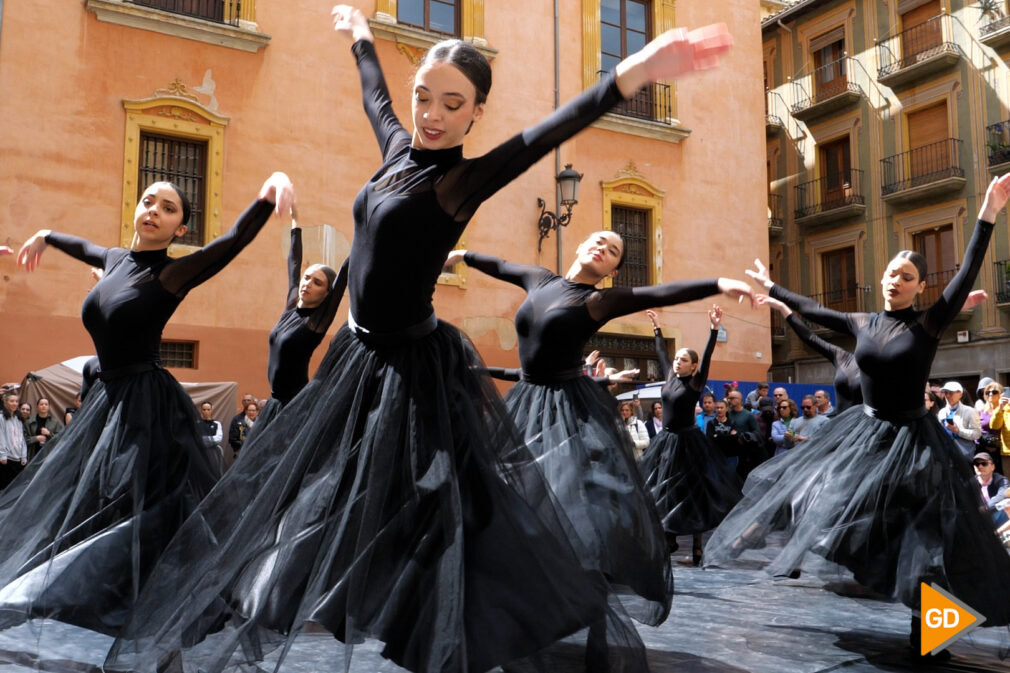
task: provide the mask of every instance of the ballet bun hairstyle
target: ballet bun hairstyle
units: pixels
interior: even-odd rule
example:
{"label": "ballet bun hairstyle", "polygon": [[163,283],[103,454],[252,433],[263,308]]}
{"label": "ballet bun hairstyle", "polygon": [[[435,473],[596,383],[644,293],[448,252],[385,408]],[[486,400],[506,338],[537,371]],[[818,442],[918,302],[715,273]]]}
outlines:
{"label": "ballet bun hairstyle", "polygon": [[182,210],[182,225],[188,225],[192,210],[191,204],[187,196],[179,186],[172,182],[166,180],[165,184],[167,184],[176,192],[180,199]]}
{"label": "ballet bun hairstyle", "polygon": [[906,259],[912,263],[915,267],[919,276],[918,281],[925,281],[928,271],[927,261],[923,255],[917,252],[909,250],[905,250],[898,252],[894,259]]}
{"label": "ballet bun hairstyle", "polygon": [[436,44],[429,49],[419,65],[419,69],[435,63],[447,63],[457,68],[475,86],[476,92],[475,104],[479,105],[486,102],[492,83],[492,71],[487,59],[471,44],[458,39],[449,39]]}
{"label": "ballet bun hairstyle", "polygon": [[311,273],[316,271],[320,271],[325,275],[327,283],[328,292],[331,291],[337,275],[336,271],[329,266],[322,264],[312,264],[306,270],[306,272]]}

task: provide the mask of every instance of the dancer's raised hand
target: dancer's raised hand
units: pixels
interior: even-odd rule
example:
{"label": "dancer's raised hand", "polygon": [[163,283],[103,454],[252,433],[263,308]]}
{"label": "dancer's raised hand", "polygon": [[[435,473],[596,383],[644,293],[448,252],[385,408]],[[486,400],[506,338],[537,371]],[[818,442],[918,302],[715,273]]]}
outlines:
{"label": "dancer's raised hand", "polygon": [[1010,172],[1009,174],[993,178],[988,187],[985,196],[984,201],[977,219],[993,223],[997,215],[1002,211],[1010,197]]}
{"label": "dancer's raised hand", "polygon": [[349,5],[335,5],[331,11],[334,31],[354,42],[361,40],[366,40],[374,43],[374,37],[369,27],[367,19],[360,10]]}
{"label": "dancer's raised hand", "polygon": [[285,215],[291,212],[295,204],[295,194],[293,184],[288,176],[282,172],[274,172],[263,184],[258,198],[275,204],[275,212],[279,215]]}
{"label": "dancer's raised hand", "polygon": [[768,306],[779,311],[783,317],[788,317],[793,312],[786,304],[765,294],[756,294],[756,302],[758,306]]}
{"label": "dancer's raised hand", "polygon": [[748,269],[744,271],[749,277],[767,289],[770,289],[774,284],[769,275],[767,269],[759,259],[754,259],[755,270]]}
{"label": "dancer's raised hand", "polygon": [[710,322],[713,329],[718,329],[721,323],[723,312],[720,306],[714,303],[712,308],[709,312]]}
{"label": "dancer's raised hand", "polygon": [[717,67],[721,56],[728,52],[734,41],[724,23],[717,23],[689,31],[683,28],[674,28],[663,33],[648,43],[642,49],[626,58],[616,66],[615,71],[618,87],[627,99],[647,84],[665,79],[674,79],[692,72]]}
{"label": "dancer's raised hand", "polygon": [[35,270],[38,266],[40,262],[42,254],[47,247],[45,238],[52,230],[45,229],[39,231],[26,241],[18,253],[17,260],[18,265],[24,266],[26,270],[30,272]]}
{"label": "dancer's raised hand", "polygon": [[718,278],[718,285],[719,289],[724,295],[741,303],[745,297],[749,299],[751,307],[755,308],[755,299],[753,290],[746,282],[725,278]]}

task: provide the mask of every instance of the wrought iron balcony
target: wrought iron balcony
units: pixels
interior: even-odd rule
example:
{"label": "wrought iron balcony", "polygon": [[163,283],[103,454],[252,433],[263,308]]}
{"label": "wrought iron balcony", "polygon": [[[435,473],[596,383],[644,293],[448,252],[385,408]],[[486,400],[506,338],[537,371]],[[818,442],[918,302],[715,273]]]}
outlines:
{"label": "wrought iron balcony", "polygon": [[794,214],[798,224],[811,224],[850,217],[865,212],[865,200],[862,188],[862,171],[858,169],[852,169],[798,185],[795,188],[797,206]]}
{"label": "wrought iron balcony", "polygon": [[[794,102],[791,108],[793,116],[802,121],[807,121],[821,115],[850,106],[864,96],[862,88],[850,79],[851,59],[846,56],[838,60],[815,69],[810,75],[809,83],[805,87],[803,80],[792,81]],[[807,92],[809,87],[813,92]]]}
{"label": "wrought iron balcony", "polygon": [[961,48],[951,40],[954,27],[950,14],[940,14],[920,24],[911,27],[878,43],[877,46],[879,63],[878,78],[880,82],[893,88],[911,83],[926,74],[950,68],[962,58]]}
{"label": "wrought iron balcony", "polygon": [[943,270],[929,273],[925,276],[926,286],[924,291],[918,295],[915,301],[916,308],[921,309],[926,309],[938,300],[947,285],[957,272],[957,268]]}
{"label": "wrought iron balcony", "polygon": [[128,0],[132,3],[177,14],[233,25],[238,25],[241,14],[241,0]]}
{"label": "wrought iron balcony", "polygon": [[770,311],[771,323],[771,335],[774,341],[780,342],[785,340],[786,336],[786,321],[778,310],[773,309]]}
{"label": "wrought iron balcony", "polygon": [[995,300],[998,305],[1006,305],[1010,304],[1010,259],[995,261]]}
{"label": "wrought iron balcony", "polygon": [[[842,312],[864,312],[869,310],[867,299],[870,287],[856,284],[847,286],[807,296],[826,308]],[[804,320],[813,331],[820,332],[831,331],[821,325],[805,319]]]}
{"label": "wrought iron balcony", "polygon": [[1010,42],[1010,16],[998,16],[980,27],[979,32],[979,37],[980,41],[988,46],[995,48],[1004,46]]}
{"label": "wrought iron balcony", "polygon": [[769,232],[774,235],[783,233],[783,219],[782,215],[783,203],[783,196],[776,194],[768,193],[768,222]]}
{"label": "wrought iron balcony", "polygon": [[987,134],[988,164],[990,168],[1004,164],[1010,163],[1010,119],[987,126],[986,130]]}
{"label": "wrought iron balcony", "polygon": [[954,138],[950,138],[885,158],[881,160],[883,173],[882,196],[887,200],[899,201],[907,199],[961,189],[965,183],[965,174],[960,160],[962,140]]}
{"label": "wrought iron balcony", "polygon": [[[670,86],[662,83],[653,83],[642,88],[632,97],[623,101],[609,111],[613,114],[673,126],[672,97]],[[598,76],[602,78],[606,71],[598,71]]]}

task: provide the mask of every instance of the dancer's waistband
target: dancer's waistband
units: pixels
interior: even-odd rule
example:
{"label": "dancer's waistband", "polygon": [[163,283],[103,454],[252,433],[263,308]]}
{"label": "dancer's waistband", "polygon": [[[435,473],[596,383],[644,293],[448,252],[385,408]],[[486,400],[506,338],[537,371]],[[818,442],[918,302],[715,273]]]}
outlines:
{"label": "dancer's waistband", "polygon": [[526,382],[534,384],[543,385],[558,384],[581,377],[585,375],[580,367],[572,369],[541,374],[531,374],[525,371],[522,372],[521,379]]}
{"label": "dancer's waistband", "polygon": [[352,333],[367,344],[380,346],[395,345],[420,339],[435,331],[438,324],[438,320],[434,312],[422,321],[393,332],[376,332],[362,326],[355,321],[353,316],[349,311],[347,324]]}
{"label": "dancer's waistband", "polygon": [[876,409],[864,403],[863,407],[864,411],[868,416],[891,422],[902,423],[916,420],[925,416],[929,412],[924,406],[917,409],[901,411],[885,411]]}
{"label": "dancer's waistband", "polygon": [[102,370],[97,373],[97,377],[102,381],[106,382],[142,373],[164,369],[160,363],[137,363],[109,370]]}

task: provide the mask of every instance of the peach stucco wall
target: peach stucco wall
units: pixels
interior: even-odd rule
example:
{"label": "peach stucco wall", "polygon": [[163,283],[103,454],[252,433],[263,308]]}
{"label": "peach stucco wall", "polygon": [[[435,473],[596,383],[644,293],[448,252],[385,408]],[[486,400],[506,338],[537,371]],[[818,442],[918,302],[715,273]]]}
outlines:
{"label": "peach stucco wall", "polygon": [[[222,223],[226,228],[255,195],[270,171],[285,170],[295,182],[303,225],[330,224],[350,239],[352,198],[379,164],[378,150],[361,108],[356,70],[347,45],[330,31],[328,5],[306,1],[257,3],[257,22],[272,42],[255,54],[98,21],[80,2],[38,0],[33,3],[4,3],[0,52],[0,240],[15,248],[42,227],[73,233],[110,247],[119,243],[123,173],[124,99],[145,98],[179,77],[192,90],[211,69],[219,113],[230,120],[225,132]],[[600,181],[609,180],[632,160],[647,180],[665,191],[663,281],[721,275],[738,276],[755,256],[767,257],[759,5],[751,0],[677,2],[677,23],[688,26],[727,21],[737,44],[721,69],[682,81],[677,88],[678,117],[693,133],[679,145],[593,128],[562,147],[561,156],[585,175],[572,226],[562,234],[565,265],[571,263],[577,242],[602,225]],[[165,337],[200,340],[200,368],[175,372],[183,380],[237,380],[241,391],[266,393],[266,337],[284,304],[286,223],[275,219],[227,269],[188,296],[169,325]],[[34,276],[15,270],[12,258],[0,258],[1,381],[20,379],[26,371],[91,350],[79,319],[80,304],[91,285],[86,266],[51,250]],[[467,139],[466,154],[480,154],[548,113],[553,107],[552,2],[517,0],[507,3],[485,2],[486,38],[499,52],[493,63],[495,81],[486,114]],[[556,234],[546,241],[540,258],[536,251],[536,196],[543,196],[553,206],[554,160],[551,154],[482,207],[464,235],[468,247],[522,262],[556,267]],[[523,293],[470,271],[465,289],[440,285],[435,298],[438,314],[468,331],[490,363],[514,365],[517,359],[510,323]],[[770,360],[767,314],[727,306],[730,343],[720,345],[712,377],[763,378]],[[581,91],[581,0],[562,0],[562,100]],[[391,42],[379,40],[378,49],[400,118],[409,126],[409,80],[413,65]],[[663,325],[686,344],[702,344],[707,333],[706,302],[662,310]],[[646,317],[631,315],[607,327],[642,332]],[[374,3],[360,2],[365,14],[374,14]]]}

